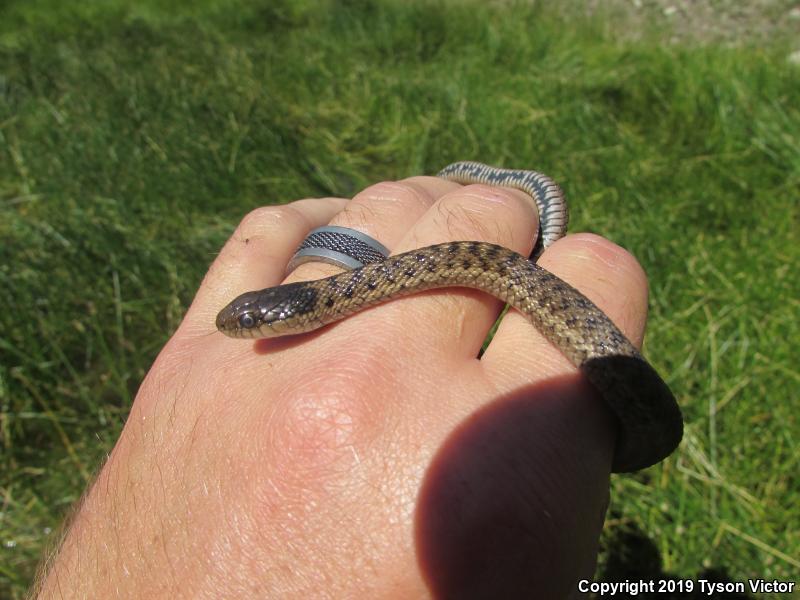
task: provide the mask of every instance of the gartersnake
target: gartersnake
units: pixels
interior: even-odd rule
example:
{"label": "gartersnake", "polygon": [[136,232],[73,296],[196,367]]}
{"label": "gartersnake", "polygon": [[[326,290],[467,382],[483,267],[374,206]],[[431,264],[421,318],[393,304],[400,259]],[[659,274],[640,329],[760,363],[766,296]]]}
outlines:
{"label": "gartersnake", "polygon": [[[627,338],[599,308],[576,289],[523,256],[501,246],[475,241],[459,241],[426,247],[390,257],[384,261],[315,281],[291,283],[240,295],[217,315],[216,327],[227,336],[245,338],[275,337],[311,331],[392,299],[432,289],[450,287],[465,287],[481,290],[511,305],[519,311],[585,375],[617,417],[618,433],[612,468],[616,472],[628,472],[651,466],[669,455],[682,439],[683,423],[677,402],[667,385]],[[438,176],[464,184],[480,182],[519,189],[533,196],[540,213],[540,234],[532,258],[566,232],[567,212],[562,192],[550,178],[532,171],[498,169],[477,163],[463,162],[445,167]]]}

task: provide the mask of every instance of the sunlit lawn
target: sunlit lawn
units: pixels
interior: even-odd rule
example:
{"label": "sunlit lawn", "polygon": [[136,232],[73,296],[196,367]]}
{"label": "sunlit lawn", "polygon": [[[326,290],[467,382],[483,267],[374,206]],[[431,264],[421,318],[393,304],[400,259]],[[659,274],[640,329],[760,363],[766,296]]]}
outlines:
{"label": "sunlit lawn", "polygon": [[169,10],[152,1],[130,10],[120,0],[62,6],[61,2],[6,2],[0,10],[0,475],[0,597],[21,598],[47,542],[113,445],[149,363],[179,321],[209,263],[240,217],[252,207],[309,196],[348,195],[374,181],[434,171],[453,160],[472,159],[545,171],[561,182],[572,202],[572,229],[599,232],[631,250],[647,269],[651,287],[651,317],[645,350],[677,393],[687,419],[686,438],[678,451],[662,464],[637,475],[615,476],[598,580],[645,576],[795,579],[800,571],[800,438],[797,360],[800,335],[800,213],[800,69],[785,62],[785,48],[667,46],[650,39],[620,43],[601,15],[588,20],[523,4],[347,1],[312,2],[203,2]]}

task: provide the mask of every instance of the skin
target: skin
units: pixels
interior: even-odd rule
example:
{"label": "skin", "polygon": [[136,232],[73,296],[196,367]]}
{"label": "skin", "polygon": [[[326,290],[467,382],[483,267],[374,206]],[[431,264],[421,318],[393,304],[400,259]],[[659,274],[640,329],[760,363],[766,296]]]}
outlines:
{"label": "skin", "polygon": [[[303,264],[284,281],[284,265],[310,229],[329,223],[358,229],[381,241],[395,253],[450,240],[487,240],[529,254],[538,217],[531,198],[519,191],[478,185],[464,187],[429,176],[371,185],[353,199],[309,199],[253,211],[242,222],[212,265],[181,325],[163,349],[140,388],[122,435],[73,517],[58,551],[46,564],[37,592],[41,598],[91,597],[292,598],[567,597],[576,595],[576,581],[592,577],[606,505],[615,432],[613,418],[575,368],[518,314],[509,312],[481,361],[475,358],[502,305],[486,295],[466,290],[435,291],[397,300],[308,335],[252,342],[211,334],[217,310],[243,291],[334,274],[337,267],[318,263]],[[646,277],[634,259],[622,249],[595,235],[569,235],[546,251],[539,262],[596,302],[636,345],[642,341],[647,305]]]}

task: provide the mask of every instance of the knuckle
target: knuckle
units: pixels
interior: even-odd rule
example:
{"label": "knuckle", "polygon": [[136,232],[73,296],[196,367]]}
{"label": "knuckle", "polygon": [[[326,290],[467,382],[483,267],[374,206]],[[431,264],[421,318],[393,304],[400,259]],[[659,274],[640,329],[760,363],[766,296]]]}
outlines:
{"label": "knuckle", "polygon": [[562,245],[569,247],[570,253],[582,260],[590,263],[590,268],[596,272],[601,269],[616,273],[639,280],[646,280],[646,274],[637,259],[629,251],[613,242],[596,234],[588,233],[580,233],[569,236],[563,240]]}
{"label": "knuckle", "polygon": [[404,206],[422,203],[427,204],[430,200],[425,192],[416,185],[410,182],[402,181],[398,182],[394,181],[387,181],[374,184],[366,188],[355,196],[353,200],[364,201],[379,201],[384,204],[388,203],[399,204]]}
{"label": "knuckle", "polygon": [[287,472],[304,473],[303,477],[330,477],[352,467],[352,461],[384,430],[383,423],[388,416],[385,402],[375,402],[375,383],[380,376],[381,361],[376,359],[363,361],[360,357],[352,362],[359,365],[357,374],[350,369],[342,369],[342,362],[336,358],[321,361],[310,376],[301,381],[295,381],[288,385],[265,427],[272,433],[267,438],[267,454],[280,457],[279,463],[285,464]]}
{"label": "knuckle", "polygon": [[466,237],[490,241],[500,241],[509,236],[508,223],[514,222],[507,210],[501,207],[491,206],[475,198],[461,197],[445,197],[437,204],[435,220],[455,238]]}
{"label": "knuckle", "polygon": [[267,236],[290,227],[308,227],[308,222],[302,213],[290,205],[270,206],[261,207],[251,210],[242,220],[236,230],[236,236],[241,239],[248,239],[252,237],[260,237]]}
{"label": "knuckle", "polygon": [[513,213],[535,209],[535,205],[532,198],[527,194],[519,190],[507,187],[497,187],[484,184],[472,184],[444,197],[449,200],[462,203],[474,209],[483,209],[493,212],[499,209]]}
{"label": "knuckle", "polygon": [[530,196],[516,189],[495,187],[483,184],[471,184],[448,193],[441,197],[433,209],[432,215],[434,225],[445,231],[450,239],[473,239],[501,244],[521,253],[528,253],[535,235],[538,220],[536,207]]}

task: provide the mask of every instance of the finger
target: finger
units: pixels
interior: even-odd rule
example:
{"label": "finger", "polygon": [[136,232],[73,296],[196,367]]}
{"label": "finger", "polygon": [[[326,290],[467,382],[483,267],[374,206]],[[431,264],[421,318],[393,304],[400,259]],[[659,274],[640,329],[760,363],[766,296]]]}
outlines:
{"label": "finger", "polygon": [[[638,346],[643,337],[647,311],[647,285],[646,276],[636,260],[622,248],[598,236],[589,234],[575,234],[558,241],[542,255],[539,264],[560,277],[583,293],[611,318],[618,327]],[[507,391],[548,378],[575,372],[576,368],[528,322],[527,318],[517,311],[511,309],[504,319],[482,358],[482,365],[501,391]]]}
{"label": "finger", "polygon": [[[538,226],[538,214],[533,198],[517,189],[477,185],[458,188],[442,196],[418,221],[396,248],[397,253],[434,244],[457,240],[470,240],[492,242],[515,250],[526,255],[530,253]],[[484,293],[463,289],[449,289],[446,293],[434,292],[390,304],[381,318],[382,322],[396,323],[398,329],[415,336],[418,341],[447,353],[450,357],[475,357],[502,306],[500,302]]]}
{"label": "finger", "polygon": [[[378,241],[391,251],[405,235],[408,231],[439,197],[458,185],[435,177],[414,177],[399,181],[386,181],[368,187],[356,195],[344,208],[332,218],[329,225],[351,228],[367,235]],[[286,278],[286,282],[314,280],[341,272],[343,268],[321,262],[309,262],[299,266]]]}
{"label": "finger", "polygon": [[340,198],[302,199],[285,205],[257,208],[246,215],[225,245],[207,273],[184,320],[184,326],[190,328],[197,326],[200,334],[214,329],[214,323],[217,312],[238,294],[279,284],[284,277],[286,265],[300,243],[310,230],[328,223],[346,204],[347,200]]}

